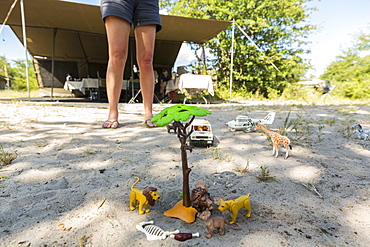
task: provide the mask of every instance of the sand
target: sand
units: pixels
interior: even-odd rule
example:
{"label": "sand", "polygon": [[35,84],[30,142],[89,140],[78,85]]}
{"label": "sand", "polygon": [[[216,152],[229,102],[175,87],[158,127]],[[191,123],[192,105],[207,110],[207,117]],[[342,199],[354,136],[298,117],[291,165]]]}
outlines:
{"label": "sand", "polygon": [[[215,233],[211,239],[205,238],[206,226],[199,218],[193,223],[187,223],[179,219],[167,217],[162,214],[180,200],[179,193],[182,189],[182,176],[179,140],[175,134],[168,134],[166,128],[146,128],[143,123],[142,104],[120,104],[120,128],[114,129],[101,129],[101,123],[106,117],[108,104],[94,103],[4,102],[0,103],[0,124],[1,144],[7,153],[17,153],[17,157],[11,164],[0,167],[0,246],[229,246],[370,246],[370,141],[359,140],[351,127],[357,121],[365,128],[370,128],[370,107],[345,105],[307,105],[300,102],[249,101],[236,104],[225,104],[197,105],[214,112],[205,118],[212,124],[217,146],[209,148],[196,147],[187,157],[191,168],[190,181],[191,190],[197,181],[203,179],[209,185],[209,191],[214,202],[213,216],[224,216],[229,222],[231,213],[217,211],[218,199],[230,200],[249,193],[252,213],[250,218],[246,218],[244,209],[240,210],[237,219],[237,227],[226,226],[226,233],[223,237]],[[223,124],[240,114],[248,114],[254,118],[263,118],[270,111],[275,111],[277,115],[273,124],[266,127],[276,130],[283,126],[288,116],[299,124],[287,132],[292,144],[291,156],[285,160],[285,148],[280,148],[279,158],[272,157],[272,145],[262,132],[245,133],[241,131],[232,132]],[[150,207],[151,212],[141,215],[129,208],[130,187],[136,180],[134,176],[140,177],[140,181],[135,187],[141,189],[151,186],[157,188],[162,198]],[[193,233],[199,232],[200,237],[181,242],[168,238],[164,240],[148,241],[145,235],[134,227],[142,221],[152,221],[163,230]],[[261,182],[261,167],[266,167],[273,178]],[[155,113],[168,106],[155,104]]]}

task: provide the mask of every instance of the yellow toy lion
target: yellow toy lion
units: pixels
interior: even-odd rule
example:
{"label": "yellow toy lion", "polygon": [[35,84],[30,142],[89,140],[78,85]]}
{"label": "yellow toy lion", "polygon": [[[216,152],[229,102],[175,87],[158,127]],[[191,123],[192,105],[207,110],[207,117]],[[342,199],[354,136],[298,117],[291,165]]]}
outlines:
{"label": "yellow toy lion", "polygon": [[130,210],[134,210],[138,207],[139,214],[142,214],[150,212],[150,209],[148,209],[148,205],[153,206],[155,202],[155,201],[159,200],[160,196],[157,190],[157,188],[151,187],[146,188],[142,191],[133,187],[141,180],[137,177],[133,177],[137,179],[131,187],[130,196]]}
{"label": "yellow toy lion", "polygon": [[231,224],[235,223],[238,213],[238,211],[242,208],[244,208],[247,212],[246,217],[250,217],[251,213],[250,204],[250,198],[249,200],[250,193],[249,193],[246,195],[240,196],[239,198],[231,200],[225,201],[220,198],[220,203],[218,209],[219,211],[223,212],[227,210],[232,213],[231,217],[232,221],[230,221],[230,225]]}

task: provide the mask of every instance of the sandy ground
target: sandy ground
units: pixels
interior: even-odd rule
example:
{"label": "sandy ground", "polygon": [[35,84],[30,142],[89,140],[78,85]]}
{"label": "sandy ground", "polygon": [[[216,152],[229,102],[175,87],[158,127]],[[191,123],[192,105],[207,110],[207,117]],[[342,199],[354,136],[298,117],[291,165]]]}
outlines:
{"label": "sandy ground", "polygon": [[[252,214],[250,218],[245,217],[245,210],[241,209],[237,218],[238,227],[226,226],[226,236],[215,235],[210,239],[205,238],[206,226],[199,218],[193,224],[164,216],[163,212],[169,209],[181,199],[178,191],[182,189],[182,175],[179,142],[175,134],[168,134],[166,128],[146,128],[141,122],[143,118],[141,104],[121,104],[120,129],[101,129],[101,121],[106,118],[107,104],[0,102],[0,125],[1,143],[6,153],[16,152],[18,156],[10,165],[0,167],[0,246],[214,246],[370,246],[370,141],[358,140],[351,127],[357,121],[365,128],[370,128],[370,106],[319,106],[305,105],[295,102],[248,101],[240,104],[215,104],[198,106],[211,110],[213,114],[205,117],[211,122],[218,145],[212,148],[197,147],[188,156],[192,171],[190,175],[191,190],[200,178],[207,182],[214,204],[213,215],[230,219],[230,213],[217,211],[218,199],[230,200],[250,192]],[[284,160],[285,149],[281,148],[279,158],[272,157],[272,146],[263,133],[230,132],[224,123],[235,118],[239,114],[248,114],[254,118],[263,118],[270,110],[278,113],[270,129],[280,129],[288,117],[300,124],[288,133],[294,147],[289,158]],[[151,208],[152,212],[141,215],[129,209],[129,194],[131,185],[135,182],[134,175],[141,179],[136,188],[143,189],[148,186],[156,187],[161,195],[160,200]],[[165,231],[199,232],[201,236],[181,243],[171,238],[149,242],[143,233],[134,228],[138,223],[150,220]],[[261,166],[267,166],[273,179],[261,182]],[[154,105],[156,113],[169,105]],[[318,192],[308,189],[309,184]]]}

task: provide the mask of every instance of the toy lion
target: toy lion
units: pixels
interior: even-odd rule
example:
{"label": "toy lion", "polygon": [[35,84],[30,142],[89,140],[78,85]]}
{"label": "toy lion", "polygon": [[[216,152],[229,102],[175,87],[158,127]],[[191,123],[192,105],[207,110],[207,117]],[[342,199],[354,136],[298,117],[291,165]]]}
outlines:
{"label": "toy lion", "polygon": [[213,209],[212,204],[213,203],[210,195],[208,192],[208,187],[205,181],[201,180],[196,183],[195,187],[192,191],[190,199],[191,201],[191,206],[195,208],[200,213],[206,210],[211,210]]}
{"label": "toy lion", "polygon": [[140,177],[133,177],[137,179],[131,187],[130,198],[130,210],[134,210],[138,207],[139,214],[142,214],[150,212],[150,209],[148,209],[148,206],[154,206],[155,202],[156,201],[160,199],[160,196],[157,190],[157,188],[151,187],[146,188],[142,191],[133,187],[140,181]]}
{"label": "toy lion", "polygon": [[250,193],[249,193],[246,195],[241,196],[238,198],[233,200],[223,201],[220,197],[220,203],[218,209],[219,211],[223,212],[227,210],[233,214],[231,215],[232,221],[230,221],[230,225],[231,224],[235,223],[238,213],[238,211],[242,208],[244,208],[247,212],[246,217],[250,217],[251,213],[250,204],[250,198],[249,200]]}

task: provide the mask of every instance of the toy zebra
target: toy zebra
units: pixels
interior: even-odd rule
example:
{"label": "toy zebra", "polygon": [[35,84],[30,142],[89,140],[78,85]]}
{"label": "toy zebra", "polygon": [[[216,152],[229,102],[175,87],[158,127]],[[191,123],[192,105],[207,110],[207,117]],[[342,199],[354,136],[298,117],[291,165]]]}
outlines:
{"label": "toy zebra", "polygon": [[370,133],[370,129],[363,129],[361,125],[358,123],[357,123],[353,125],[352,128],[356,128],[356,132],[358,136],[358,140],[359,139],[369,140]]}

